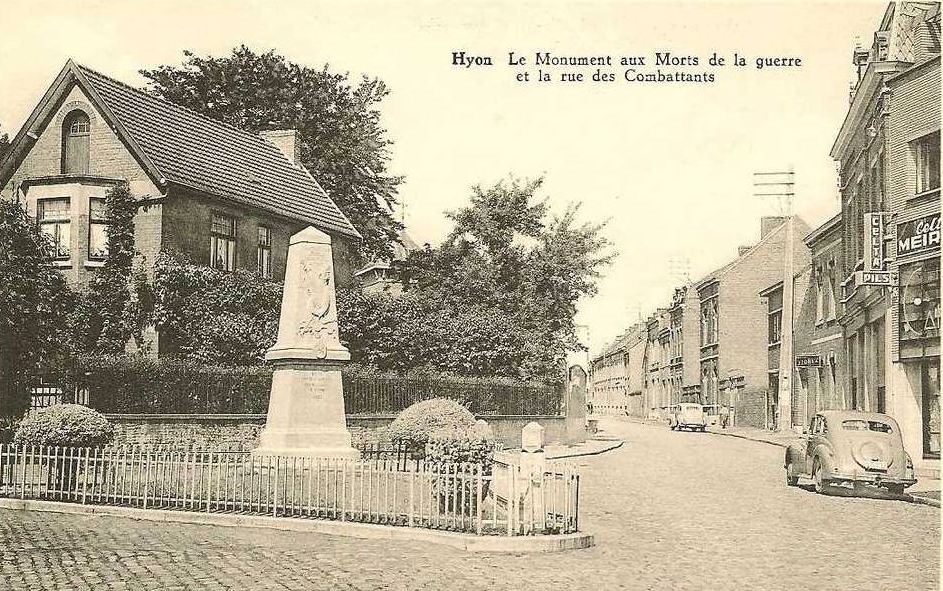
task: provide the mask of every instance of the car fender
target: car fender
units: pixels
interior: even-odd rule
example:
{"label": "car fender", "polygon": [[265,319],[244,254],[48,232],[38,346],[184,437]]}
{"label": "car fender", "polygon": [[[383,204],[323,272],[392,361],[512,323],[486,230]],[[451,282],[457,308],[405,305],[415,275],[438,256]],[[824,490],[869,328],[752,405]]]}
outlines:
{"label": "car fender", "polygon": [[[825,471],[826,474],[831,474],[836,460],[834,452],[830,446],[823,444],[819,444],[814,448],[812,456],[813,462],[816,458],[819,460],[821,468]],[[811,471],[811,465],[809,467]]]}
{"label": "car fender", "polygon": [[795,467],[797,473],[804,474],[809,472],[808,467],[806,464],[805,451],[804,446],[793,443],[786,448],[785,455],[784,468],[791,464]]}

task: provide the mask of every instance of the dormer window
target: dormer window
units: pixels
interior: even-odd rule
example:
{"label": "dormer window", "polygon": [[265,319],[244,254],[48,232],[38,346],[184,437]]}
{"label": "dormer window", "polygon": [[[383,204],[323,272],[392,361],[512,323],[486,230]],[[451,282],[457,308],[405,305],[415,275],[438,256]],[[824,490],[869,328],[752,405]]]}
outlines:
{"label": "dormer window", "polygon": [[89,149],[90,121],[88,115],[79,109],[70,113],[63,122],[62,135],[62,154],[61,169],[63,174],[87,174],[89,170]]}

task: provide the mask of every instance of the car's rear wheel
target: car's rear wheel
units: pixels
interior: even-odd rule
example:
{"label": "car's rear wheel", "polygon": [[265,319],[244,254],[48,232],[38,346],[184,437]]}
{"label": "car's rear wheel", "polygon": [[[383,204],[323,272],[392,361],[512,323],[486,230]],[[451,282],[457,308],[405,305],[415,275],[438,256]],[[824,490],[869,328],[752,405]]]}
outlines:
{"label": "car's rear wheel", "polygon": [[823,476],[823,471],[821,467],[820,461],[816,458],[813,463],[812,477],[814,484],[814,488],[817,493],[822,494],[826,494],[825,482]]}
{"label": "car's rear wheel", "polygon": [[799,478],[795,473],[795,469],[793,464],[791,461],[786,467],[786,482],[787,486],[797,486]]}
{"label": "car's rear wheel", "polygon": [[889,493],[896,496],[900,496],[904,494],[905,487],[901,484],[887,484],[886,487]]}

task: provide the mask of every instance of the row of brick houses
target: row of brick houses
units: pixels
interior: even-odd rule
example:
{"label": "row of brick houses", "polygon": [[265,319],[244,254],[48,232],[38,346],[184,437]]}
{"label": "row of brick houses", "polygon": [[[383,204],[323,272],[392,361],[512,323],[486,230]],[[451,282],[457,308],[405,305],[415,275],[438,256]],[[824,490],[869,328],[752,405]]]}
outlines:
{"label": "row of brick houses", "polygon": [[[908,450],[919,470],[938,473],[940,449],[940,4],[923,1],[889,4],[869,48],[856,48],[852,57],[859,73],[831,152],[839,171],[840,211],[814,230],[797,217],[763,218],[759,243],[742,249],[731,263],[676,291],[670,305],[649,317],[643,369],[606,366],[607,384],[621,371],[627,384],[637,370],[644,380],[643,403],[630,414],[656,416],[672,404],[692,400],[707,405],[713,414],[726,407],[734,424],[774,429],[800,428],[820,409],[856,409],[890,413],[899,421]],[[592,361],[591,384],[598,382],[597,368],[620,357],[612,347]]]}

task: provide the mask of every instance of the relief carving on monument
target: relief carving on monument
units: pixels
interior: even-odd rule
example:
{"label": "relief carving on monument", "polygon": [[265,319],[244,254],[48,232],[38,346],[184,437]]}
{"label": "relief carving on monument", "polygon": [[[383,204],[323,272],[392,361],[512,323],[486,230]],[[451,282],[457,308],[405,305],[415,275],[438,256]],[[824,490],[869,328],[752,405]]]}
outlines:
{"label": "relief carving on monument", "polygon": [[329,346],[339,341],[336,314],[333,303],[332,271],[328,263],[309,254],[301,262],[301,279],[300,284],[304,286],[302,307],[304,318],[299,324],[297,332],[314,351],[317,358],[325,358]]}

